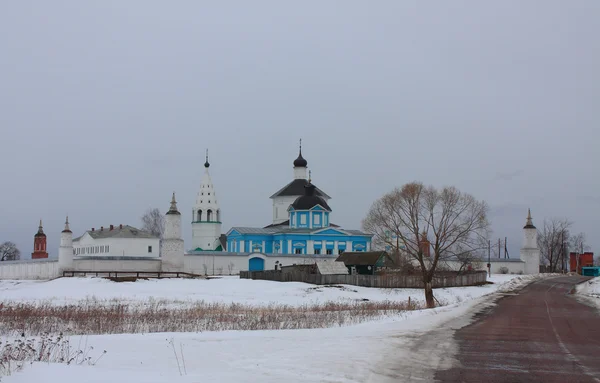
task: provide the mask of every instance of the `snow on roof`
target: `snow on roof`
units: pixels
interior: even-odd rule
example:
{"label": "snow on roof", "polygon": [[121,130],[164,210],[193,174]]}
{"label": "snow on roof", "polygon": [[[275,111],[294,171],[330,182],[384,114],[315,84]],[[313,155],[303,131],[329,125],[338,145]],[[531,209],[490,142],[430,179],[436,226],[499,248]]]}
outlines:
{"label": "snow on roof", "polygon": [[321,275],[348,275],[348,269],[343,262],[333,261],[335,262],[316,262],[318,270]]}

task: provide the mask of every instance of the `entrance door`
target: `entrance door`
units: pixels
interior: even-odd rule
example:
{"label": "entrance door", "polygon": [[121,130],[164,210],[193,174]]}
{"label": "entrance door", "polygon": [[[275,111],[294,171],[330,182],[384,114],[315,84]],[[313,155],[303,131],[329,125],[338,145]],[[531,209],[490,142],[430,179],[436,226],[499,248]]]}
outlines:
{"label": "entrance door", "polygon": [[250,259],[249,260],[249,271],[263,271],[264,269],[264,260],[261,258],[255,257]]}

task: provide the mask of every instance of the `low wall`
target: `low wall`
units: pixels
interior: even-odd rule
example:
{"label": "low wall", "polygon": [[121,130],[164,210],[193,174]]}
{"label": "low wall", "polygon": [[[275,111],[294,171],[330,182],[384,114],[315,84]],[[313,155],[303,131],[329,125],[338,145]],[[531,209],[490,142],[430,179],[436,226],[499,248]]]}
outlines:
{"label": "low wall", "polygon": [[78,271],[117,271],[122,272],[137,271],[141,272],[145,271],[150,272],[157,272],[161,270],[161,258],[135,257],[120,257],[100,256],[98,257],[76,257],[73,261],[73,270]]}
{"label": "low wall", "polygon": [[59,276],[58,259],[37,259],[35,260],[4,261],[0,262],[0,280],[45,280],[57,278]]}
{"label": "low wall", "polygon": [[324,256],[318,257],[301,256],[279,255],[267,255],[260,253],[245,253],[241,255],[236,255],[235,253],[205,252],[196,252],[194,253],[185,254],[184,261],[184,271],[195,274],[206,275],[237,275],[242,271],[247,271],[249,268],[249,259],[258,257],[264,260],[264,264],[265,270],[274,270],[276,264],[286,266],[296,264],[314,264],[316,260],[333,261],[338,257],[334,256]]}
{"label": "low wall", "polygon": [[[240,278],[258,280],[268,280],[284,282],[304,282],[318,285],[335,284],[341,284],[381,288],[423,288],[423,284],[421,276],[405,275],[398,275],[390,274],[381,276],[377,275],[330,275],[310,274],[299,272],[284,272],[272,270],[265,271],[244,271],[240,272]],[[472,286],[485,284],[487,280],[487,273],[483,270],[454,276],[442,276],[433,278],[433,288]]]}
{"label": "low wall", "polygon": [[[492,274],[501,274],[501,269],[504,268],[508,269],[507,274],[525,274],[525,263],[519,259],[504,259],[500,260],[496,258],[490,262]],[[439,264],[443,267],[452,270],[458,270],[462,267],[465,270],[464,264],[460,262],[456,261],[444,261]],[[483,270],[487,271],[487,259],[473,263],[472,266],[474,270]]]}

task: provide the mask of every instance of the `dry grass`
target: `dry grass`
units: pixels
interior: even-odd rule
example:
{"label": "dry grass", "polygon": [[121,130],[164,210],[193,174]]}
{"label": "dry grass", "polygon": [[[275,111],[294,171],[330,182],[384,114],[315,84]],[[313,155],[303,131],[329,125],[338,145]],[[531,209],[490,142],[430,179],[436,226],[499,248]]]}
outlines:
{"label": "dry grass", "polygon": [[68,305],[56,305],[49,302],[29,303],[6,301],[0,304],[0,335],[13,336],[17,334],[25,334],[31,336],[46,334],[103,334],[169,332],[197,332],[208,331],[241,330],[304,329],[349,325],[399,315],[404,312],[421,308],[417,302],[410,303],[386,301],[382,302],[329,303],[299,306],[271,305],[261,307],[239,304],[209,303],[201,301],[182,305],[173,301],[149,301],[132,303],[116,300],[103,301],[91,299]]}
{"label": "dry grass", "polygon": [[13,372],[19,370],[27,363],[39,362],[72,364],[83,365],[81,364],[95,365],[107,351],[100,352],[99,356],[92,357],[90,354],[94,348],[85,344],[82,348],[80,343],[76,348],[72,346],[69,339],[61,334],[57,336],[52,336],[48,334],[44,334],[37,338],[25,338],[24,335],[10,341],[0,341],[0,380],[2,375],[9,375]]}

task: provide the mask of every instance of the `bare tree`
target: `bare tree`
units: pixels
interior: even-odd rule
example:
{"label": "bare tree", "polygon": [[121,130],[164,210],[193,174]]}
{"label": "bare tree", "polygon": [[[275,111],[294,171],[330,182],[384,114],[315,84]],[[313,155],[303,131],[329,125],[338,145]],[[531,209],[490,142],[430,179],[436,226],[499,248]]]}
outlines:
{"label": "bare tree", "polygon": [[[432,186],[425,187],[422,183],[414,182],[395,189],[374,202],[363,222],[363,230],[373,234],[376,240],[392,247],[402,246],[405,253],[418,263],[424,287],[427,307],[435,307],[432,283],[438,264],[443,260],[453,258],[466,252],[476,252],[486,247],[489,234],[488,207],[485,202],[476,200],[473,196],[461,192],[453,187],[446,187],[438,190]],[[421,244],[423,235],[430,239],[431,247],[431,255],[427,257]]]}
{"label": "bare tree", "polygon": [[575,252],[582,253],[591,249],[591,247],[587,244],[587,240],[586,235],[584,232],[580,232],[579,234],[573,235],[568,238],[569,249],[570,249]]}
{"label": "bare tree", "polygon": [[20,258],[20,251],[17,247],[16,244],[10,241],[7,241],[1,244],[0,245],[0,261],[4,261],[19,260]]}
{"label": "bare tree", "polygon": [[164,217],[158,208],[148,209],[145,214],[141,218],[142,226],[142,230],[149,232],[162,240],[164,231]]}
{"label": "bare tree", "polygon": [[232,273],[232,271],[234,267],[235,266],[233,262],[231,262],[226,266],[228,267],[229,275],[233,274]]}
{"label": "bare tree", "polygon": [[537,240],[541,255],[542,261],[548,268],[548,272],[555,272],[559,270],[558,266],[562,264],[561,268],[564,268],[566,245],[570,239],[569,229],[572,224],[572,222],[564,218],[552,218],[554,219],[544,220],[543,226],[541,230],[538,230]]}

